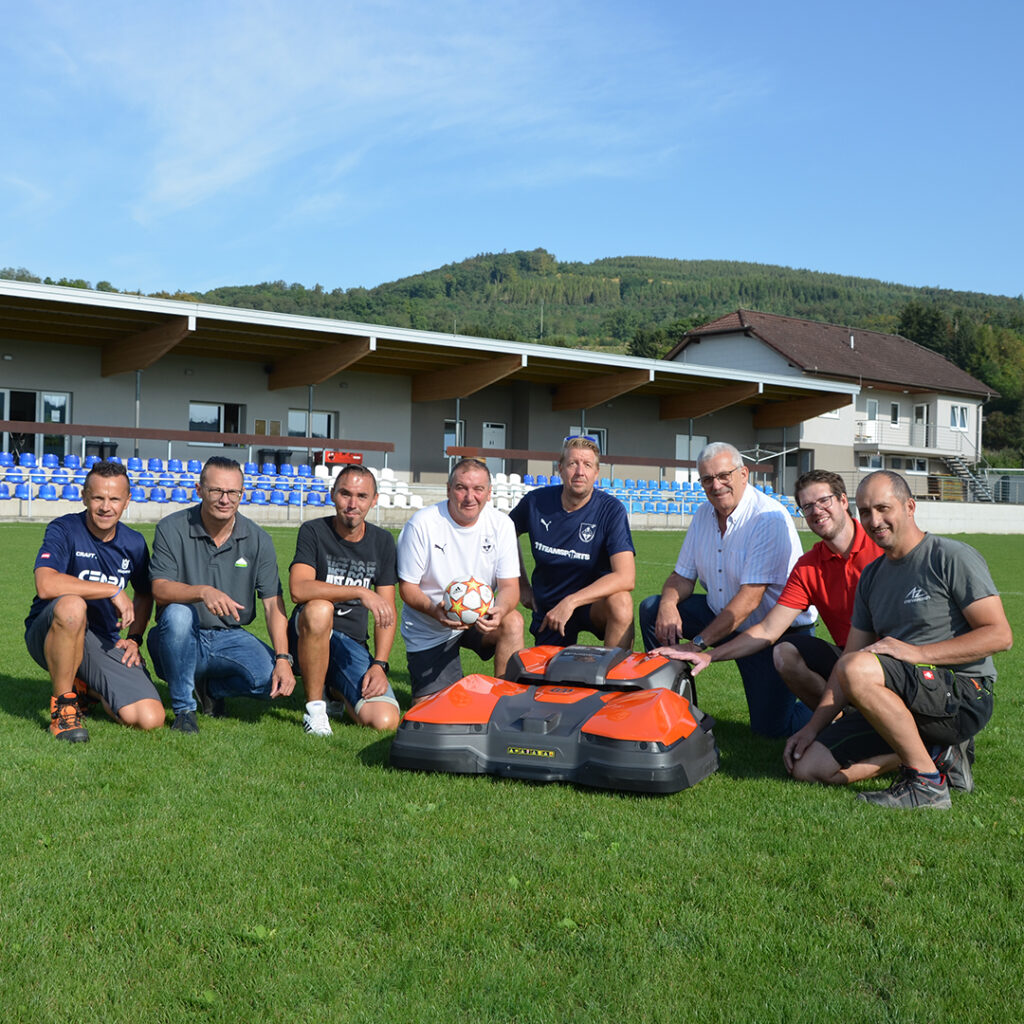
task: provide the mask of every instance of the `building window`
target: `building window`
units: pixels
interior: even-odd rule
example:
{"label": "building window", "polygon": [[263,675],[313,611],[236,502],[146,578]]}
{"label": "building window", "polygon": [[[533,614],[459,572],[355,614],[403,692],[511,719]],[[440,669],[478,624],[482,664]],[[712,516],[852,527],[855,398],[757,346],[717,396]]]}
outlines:
{"label": "building window", "polygon": [[908,458],[906,461],[906,472],[912,474],[923,474],[927,473],[928,463],[926,458]]}
{"label": "building window", "polygon": [[820,419],[821,418],[838,419],[840,415],[840,409],[833,409],[823,413],[819,414]]}
{"label": "building window", "polygon": [[890,405],[890,424],[895,427],[899,425],[900,417],[900,406],[898,402],[892,402]]}
{"label": "building window", "polygon": [[866,419],[869,421],[877,421],[879,404],[877,399],[866,399]]}
{"label": "building window", "polygon": [[968,430],[968,407],[965,405],[951,405],[950,410],[950,425],[951,429],[963,431]]}
{"label": "building window", "polygon": [[881,454],[873,454],[871,455],[860,455],[858,464],[860,469],[865,471],[883,469],[882,458]]}
{"label": "building window", "polygon": [[313,410],[312,415],[312,432],[307,436],[307,426],[308,414],[307,410],[300,410],[290,409],[288,413],[288,436],[295,437],[331,438],[335,437],[335,415],[330,412]]}
{"label": "building window", "polygon": [[[244,432],[245,406],[240,404],[226,403],[189,402],[189,430],[195,432],[224,433],[240,433]],[[188,442],[192,445],[199,445],[207,447],[223,447],[222,442]]]}
{"label": "building window", "polygon": [[462,418],[457,421],[453,419],[446,419],[444,422],[443,433],[443,441],[442,454],[448,458],[447,448],[451,447],[463,447],[465,434],[465,422]]}
{"label": "building window", "polygon": [[903,469],[903,463],[904,461],[902,457],[890,457],[890,469],[898,471]]}

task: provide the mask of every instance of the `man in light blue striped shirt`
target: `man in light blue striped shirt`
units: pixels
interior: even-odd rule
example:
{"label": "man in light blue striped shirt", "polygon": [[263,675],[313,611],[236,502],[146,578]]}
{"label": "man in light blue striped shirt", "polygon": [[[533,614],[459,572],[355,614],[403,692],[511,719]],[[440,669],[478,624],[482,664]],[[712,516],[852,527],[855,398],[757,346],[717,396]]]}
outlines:
{"label": "man in light blue striped shirt", "polygon": [[[686,636],[691,642],[674,650],[704,650],[726,641],[764,618],[777,602],[785,582],[802,549],[789,513],[773,498],[748,485],[749,472],[739,451],[730,444],[714,441],[703,449],[696,460],[701,482],[709,500],[699,507],[687,532],[675,567],[660,593],[644,600],[638,613],[645,649],[677,644]],[[766,736],[789,736],[807,722],[811,712],[788,690],[773,665],[771,647],[736,661],[743,682],[753,731]],[[812,633],[818,612],[812,607],[799,614],[785,635]],[[693,593],[698,580],[707,594]]]}

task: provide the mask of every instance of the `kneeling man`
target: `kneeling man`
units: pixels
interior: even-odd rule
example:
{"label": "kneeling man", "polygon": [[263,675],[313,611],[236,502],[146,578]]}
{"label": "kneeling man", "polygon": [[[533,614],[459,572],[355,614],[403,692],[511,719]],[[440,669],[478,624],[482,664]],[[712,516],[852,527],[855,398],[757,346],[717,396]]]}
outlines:
{"label": "kneeling man", "polygon": [[870,778],[901,764],[901,774],[888,790],[861,793],[859,798],[888,808],[950,808],[949,786],[969,791],[973,788],[968,745],[991,717],[996,674],[991,655],[1010,648],[1013,635],[984,558],[967,544],[923,532],[914,520],[916,505],[905,480],[895,472],[879,471],[866,476],[856,492],[861,525],[885,554],[864,570],[858,584],[848,645],[810,722],[787,741],[783,757],[796,779],[839,784]]}
{"label": "kneeling man", "polygon": [[[306,709],[303,722],[306,733],[323,736],[331,735],[330,714],[344,715],[346,711],[359,723],[377,729],[396,729],[400,711],[388,679],[390,654],[397,623],[395,592],[397,582],[395,541],[390,533],[364,520],[378,500],[375,476],[363,466],[349,465],[336,476],[331,494],[337,514],[305,523],[299,529],[295,556],[288,573],[291,598],[297,604],[288,629],[305,689]],[[367,648],[369,615],[374,619],[374,654]]]}
{"label": "kneeling man", "polygon": [[566,437],[558,466],[563,484],[529,491],[509,514],[518,535],[528,533],[536,567],[530,584],[523,568],[520,583],[522,603],[534,612],[530,630],[537,644],[563,646],[576,644],[580,630],[591,632],[607,646],[631,649],[634,635],[632,591],[635,584],[635,553],[624,504],[594,487],[600,470],[599,447],[589,436]]}
{"label": "kneeling man", "polygon": [[[50,733],[56,738],[78,743],[89,740],[79,699],[100,699],[106,712],[120,723],[148,730],[160,728],[165,720],[164,708],[140,657],[140,644],[152,607],[148,550],[143,535],[119,522],[129,500],[129,482],[123,465],[100,461],[92,466],[83,485],[84,512],[62,516],[49,523],[35,563],[36,595],[27,618],[25,639],[31,656],[50,676],[52,684]],[[135,597],[129,599],[126,588],[130,583]],[[130,632],[122,639],[122,628]]]}

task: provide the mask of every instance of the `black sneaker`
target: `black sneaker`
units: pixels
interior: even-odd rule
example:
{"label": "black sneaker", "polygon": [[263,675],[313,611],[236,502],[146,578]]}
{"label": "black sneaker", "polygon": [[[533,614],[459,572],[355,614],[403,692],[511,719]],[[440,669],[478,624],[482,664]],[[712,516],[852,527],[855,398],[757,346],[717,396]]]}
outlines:
{"label": "black sneaker", "polygon": [[942,751],[934,760],[936,770],[942,773],[946,778],[949,786],[954,789],[969,793],[973,791],[974,786],[971,765],[973,740],[968,740],[956,746],[951,746]]}
{"label": "black sneaker", "polygon": [[178,713],[170,727],[172,731],[178,731],[185,734],[198,734],[199,731],[197,723],[195,709]]}
{"label": "black sneaker", "polygon": [[225,716],[225,698],[212,698],[210,694],[205,680],[195,683],[195,692],[201,713],[207,717],[220,718]]}
{"label": "black sneaker", "polygon": [[888,790],[858,793],[858,797],[866,802],[887,808],[914,809],[920,808],[943,809],[952,808],[948,785],[942,776],[938,785],[927,780],[914,770],[903,766],[899,777]]}

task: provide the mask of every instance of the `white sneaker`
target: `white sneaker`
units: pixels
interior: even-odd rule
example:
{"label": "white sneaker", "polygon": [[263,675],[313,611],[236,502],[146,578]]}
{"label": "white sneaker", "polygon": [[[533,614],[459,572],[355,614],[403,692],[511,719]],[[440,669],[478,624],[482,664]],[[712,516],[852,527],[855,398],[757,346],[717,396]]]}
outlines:
{"label": "white sneaker", "polygon": [[306,733],[319,736],[332,736],[332,729],[327,714],[326,703],[322,700],[306,702],[306,711],[303,717],[303,726]]}

